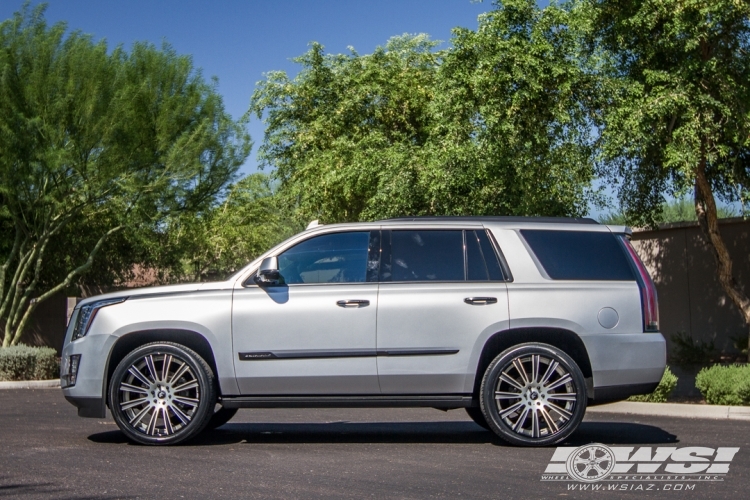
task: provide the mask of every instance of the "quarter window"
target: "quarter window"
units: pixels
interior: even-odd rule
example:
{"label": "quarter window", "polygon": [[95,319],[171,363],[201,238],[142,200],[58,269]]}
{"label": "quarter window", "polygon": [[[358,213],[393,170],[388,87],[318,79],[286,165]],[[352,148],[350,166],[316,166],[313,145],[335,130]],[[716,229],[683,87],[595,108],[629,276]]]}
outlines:
{"label": "quarter window", "polygon": [[540,230],[521,230],[522,235],[529,245],[550,278],[557,280],[635,280],[634,275],[624,250],[614,235],[608,232],[562,231]]}
{"label": "quarter window", "polygon": [[368,247],[370,236],[369,231],[326,234],[308,239],[280,254],[278,258],[280,275],[284,284],[339,283],[348,283],[365,282],[367,278],[368,262]]}

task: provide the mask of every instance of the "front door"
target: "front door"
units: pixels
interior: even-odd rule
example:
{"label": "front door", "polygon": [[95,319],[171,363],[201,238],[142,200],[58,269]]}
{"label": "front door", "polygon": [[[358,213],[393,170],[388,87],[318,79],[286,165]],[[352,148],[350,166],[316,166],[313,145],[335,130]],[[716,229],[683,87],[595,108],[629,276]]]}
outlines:
{"label": "front door", "polygon": [[[259,287],[252,281],[236,288],[234,293],[232,327],[235,370],[240,391],[244,395],[307,395],[378,394],[376,351],[377,275],[368,276],[369,249],[371,241],[369,230],[316,235],[278,254],[280,285]],[[376,230],[373,234],[373,244],[379,249]]]}

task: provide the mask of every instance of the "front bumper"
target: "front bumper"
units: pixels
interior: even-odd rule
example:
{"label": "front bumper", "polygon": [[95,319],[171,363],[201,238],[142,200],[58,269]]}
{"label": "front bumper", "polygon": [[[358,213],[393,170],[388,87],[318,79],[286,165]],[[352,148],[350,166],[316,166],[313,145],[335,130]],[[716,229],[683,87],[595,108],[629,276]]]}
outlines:
{"label": "front bumper", "polygon": [[[65,345],[62,353],[61,370],[61,387],[66,400],[78,408],[78,415],[82,417],[97,418],[106,418],[106,406],[105,381],[107,373],[108,356],[117,337],[109,335],[94,335],[87,336]],[[69,386],[69,381],[67,375],[71,355],[81,355],[75,385]]]}

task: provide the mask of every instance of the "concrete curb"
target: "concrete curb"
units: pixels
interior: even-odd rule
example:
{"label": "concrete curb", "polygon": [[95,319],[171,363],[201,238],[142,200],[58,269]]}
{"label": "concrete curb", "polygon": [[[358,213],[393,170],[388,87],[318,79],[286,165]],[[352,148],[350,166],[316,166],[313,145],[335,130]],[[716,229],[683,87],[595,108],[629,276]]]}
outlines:
{"label": "concrete curb", "polygon": [[626,401],[588,408],[587,412],[598,414],[627,414],[649,416],[680,417],[685,418],[712,419],[750,420],[750,407],[744,406],[725,406],[696,404],[662,403],[628,402]]}
{"label": "concrete curb", "polygon": [[7,389],[60,389],[60,379],[55,379],[53,380],[29,381],[0,381],[0,390]]}

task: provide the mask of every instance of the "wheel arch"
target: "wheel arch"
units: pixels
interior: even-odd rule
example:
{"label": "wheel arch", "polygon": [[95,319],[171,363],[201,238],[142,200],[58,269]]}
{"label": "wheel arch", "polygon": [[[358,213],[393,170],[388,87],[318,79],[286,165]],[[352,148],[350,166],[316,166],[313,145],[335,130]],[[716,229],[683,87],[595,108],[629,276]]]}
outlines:
{"label": "wheel arch", "polygon": [[[192,330],[176,329],[154,329],[131,332],[122,336],[116,341],[111,350],[106,365],[106,376],[103,391],[104,400],[108,402],[108,391],[111,379],[117,366],[130,352],[139,347],[146,344],[160,341],[177,343],[195,351],[206,361],[218,378],[218,372],[213,350],[208,340],[201,334]],[[216,390],[221,394],[220,384],[217,384]]]}
{"label": "wheel arch", "polygon": [[525,327],[506,330],[496,333],[489,337],[485,343],[479,358],[474,381],[472,395],[478,397],[484,372],[496,356],[507,349],[516,345],[532,342],[544,343],[560,349],[572,358],[578,366],[587,382],[589,397],[593,397],[593,372],[587,350],[581,338],[574,332],[563,328],[547,327]]}

